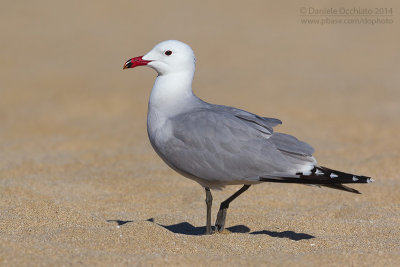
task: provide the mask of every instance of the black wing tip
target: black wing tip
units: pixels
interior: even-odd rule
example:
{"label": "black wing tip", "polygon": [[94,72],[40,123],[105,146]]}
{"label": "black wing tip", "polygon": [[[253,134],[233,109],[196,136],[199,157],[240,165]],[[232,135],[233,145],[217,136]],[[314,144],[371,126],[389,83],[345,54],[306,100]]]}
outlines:
{"label": "black wing tip", "polygon": [[331,177],[329,178],[337,179],[338,183],[371,183],[375,181],[374,179],[368,176],[357,175],[349,173],[347,173],[335,170],[326,167],[320,166],[315,166],[313,170],[311,171],[312,175],[316,175],[318,171],[323,172],[323,176],[322,174],[321,177],[326,176]]}
{"label": "black wing tip", "polygon": [[259,180],[263,182],[286,183],[309,184],[314,185],[318,185],[332,188],[360,194],[360,192],[342,184],[370,183],[375,181],[371,177],[355,175],[354,174],[346,173],[320,166],[316,166],[312,169],[310,174],[305,175],[302,173],[298,173],[294,176],[268,177],[260,177]]}
{"label": "black wing tip", "polygon": [[260,176],[259,181],[263,182],[284,183],[306,184],[309,185],[316,185],[330,188],[344,191],[357,194],[362,194],[362,193],[355,189],[344,185],[339,183],[321,183],[321,181],[303,179],[299,178],[290,177],[273,178],[269,178],[261,177]]}
{"label": "black wing tip", "polygon": [[351,190],[346,190],[348,189],[344,190],[344,191],[352,193],[359,194],[361,195],[362,193],[361,192],[357,190],[352,188],[347,188]]}
{"label": "black wing tip", "polygon": [[355,189],[341,184],[334,184],[330,185],[322,185],[322,186],[330,188],[344,191],[357,194],[362,194],[362,193]]}

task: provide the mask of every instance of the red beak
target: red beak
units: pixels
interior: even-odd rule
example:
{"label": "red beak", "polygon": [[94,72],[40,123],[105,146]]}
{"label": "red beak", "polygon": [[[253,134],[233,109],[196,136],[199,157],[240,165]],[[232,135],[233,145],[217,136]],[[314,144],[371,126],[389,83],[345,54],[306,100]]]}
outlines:
{"label": "red beak", "polygon": [[147,65],[152,60],[143,60],[142,57],[144,56],[138,56],[140,57],[135,57],[128,60],[124,65],[123,69],[132,68],[139,66]]}

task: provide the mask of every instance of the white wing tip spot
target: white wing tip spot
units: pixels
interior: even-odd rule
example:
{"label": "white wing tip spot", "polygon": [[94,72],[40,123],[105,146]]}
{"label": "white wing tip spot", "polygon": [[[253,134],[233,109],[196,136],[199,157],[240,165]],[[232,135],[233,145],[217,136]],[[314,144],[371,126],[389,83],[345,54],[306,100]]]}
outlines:
{"label": "white wing tip spot", "polygon": [[367,181],[367,183],[370,183],[376,181],[374,179],[370,178],[368,178]]}

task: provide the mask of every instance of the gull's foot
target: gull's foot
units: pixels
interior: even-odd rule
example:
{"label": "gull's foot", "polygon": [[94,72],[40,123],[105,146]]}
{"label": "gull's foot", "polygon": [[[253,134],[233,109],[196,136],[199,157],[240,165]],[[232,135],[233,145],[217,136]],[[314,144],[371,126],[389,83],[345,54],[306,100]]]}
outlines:
{"label": "gull's foot", "polygon": [[227,209],[220,209],[218,212],[216,221],[215,226],[216,229],[215,230],[221,233],[224,229],[226,216],[227,212]]}
{"label": "gull's foot", "polygon": [[205,235],[210,235],[214,233],[213,229],[210,227],[211,228],[206,227],[206,230]]}

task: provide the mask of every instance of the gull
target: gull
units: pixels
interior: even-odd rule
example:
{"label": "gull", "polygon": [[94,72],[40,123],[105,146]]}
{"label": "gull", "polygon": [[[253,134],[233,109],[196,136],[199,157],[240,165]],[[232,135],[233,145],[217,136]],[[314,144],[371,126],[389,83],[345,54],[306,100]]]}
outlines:
{"label": "gull", "polygon": [[[163,161],[170,167],[185,177],[197,182],[204,187],[206,195],[206,234],[223,231],[229,204],[252,185],[265,182],[302,184],[327,187],[360,194],[359,191],[344,185],[351,183],[369,183],[374,180],[369,177],[351,174],[319,166],[313,155],[314,149],[308,144],[288,134],[274,132],[273,127],[282,123],[279,119],[263,117],[237,108],[207,103],[196,96],[192,90],[192,81],[194,76],[196,59],[193,51],[189,45],[176,40],[167,40],[158,44],[145,55],[129,59],[124,65],[124,69],[147,66],[155,70],[158,74],[151,92],[148,106],[147,125],[148,137],[153,148]],[[212,195],[210,189],[222,189],[228,185],[243,185],[238,191],[221,203],[217,216],[214,231],[211,226]]]}

